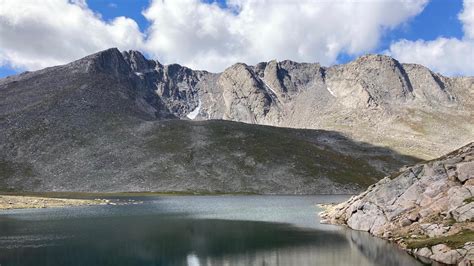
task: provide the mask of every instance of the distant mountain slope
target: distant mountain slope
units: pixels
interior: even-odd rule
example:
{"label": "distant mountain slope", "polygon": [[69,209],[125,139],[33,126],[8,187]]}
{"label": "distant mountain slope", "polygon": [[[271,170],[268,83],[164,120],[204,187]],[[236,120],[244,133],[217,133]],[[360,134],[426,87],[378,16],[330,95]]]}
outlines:
{"label": "distant mountain slope", "polygon": [[[302,194],[323,193],[352,193],[370,185],[388,171],[415,160],[391,152],[385,149],[353,142],[334,132],[286,129],[222,121],[209,121],[197,122],[177,120],[132,122],[118,119],[106,122],[99,126],[76,128],[51,124],[32,134],[12,134],[2,143],[2,148],[8,148],[10,155],[0,159],[0,189],[5,190],[38,191],[151,191],[230,192]],[[10,143],[17,143],[12,147],[8,147]]]}
{"label": "distant mountain slope", "polygon": [[[90,72],[124,79],[122,96],[137,97],[135,109],[153,116],[153,112],[160,111],[154,116],[173,116],[184,119],[202,120],[221,119],[247,123],[297,128],[322,129],[341,132],[356,140],[391,148],[399,152],[426,159],[437,157],[474,139],[474,102],[474,77],[447,78],[420,65],[400,63],[391,57],[379,55],[367,55],[347,64],[330,67],[323,67],[316,63],[298,63],[290,61],[260,63],[253,67],[238,62],[221,73],[211,73],[204,71],[196,71],[176,64],[162,65],[158,61],[148,60],[137,51],[121,52],[112,48],[66,65],[11,77],[0,80],[0,84],[12,88],[16,87],[12,83],[20,80],[24,82],[32,76],[37,83],[42,73],[55,73],[60,80],[63,75],[72,79]],[[22,92],[32,101],[41,96],[30,92]],[[105,81],[110,77],[103,77],[105,87],[111,86]],[[20,94],[11,97],[24,97]],[[9,108],[8,102],[4,107]]]}
{"label": "distant mountain slope", "polygon": [[[367,143],[356,142],[336,132],[281,128],[222,121],[189,121],[177,119],[181,114],[179,110],[192,110],[187,107],[197,95],[185,93],[175,88],[181,88],[170,75],[185,83],[197,85],[188,75],[196,75],[201,81],[215,74],[195,72],[180,67],[153,65],[165,74],[153,82],[135,73],[143,63],[129,56],[135,52],[121,54],[117,49],[111,49],[65,65],[19,75],[0,80],[0,190],[35,191],[173,191],[277,193],[346,193],[361,190],[394,169],[417,160]],[[161,96],[155,93],[156,83],[163,87]],[[199,98],[195,98],[197,106],[205,103]],[[180,103],[186,98],[189,102]]]}
{"label": "distant mountain slope", "polygon": [[[127,82],[121,84],[127,97],[137,97],[135,109],[153,116],[153,112],[159,111],[159,116],[174,116],[178,118],[198,120],[220,119],[257,124],[296,128],[321,129],[341,132],[356,140],[394,149],[398,152],[427,159],[433,158],[474,140],[474,104],[474,77],[448,78],[433,72],[423,66],[411,64],[402,64],[390,57],[379,55],[367,55],[347,64],[330,67],[324,67],[317,64],[286,61],[279,62],[273,61],[260,63],[254,66],[237,63],[221,73],[211,73],[204,71],[196,71],[176,64],[163,65],[153,60],[148,60],[136,51],[121,52],[116,49],[110,49],[66,65],[4,79],[0,83],[13,88],[12,82],[33,78],[38,79],[37,74],[55,72],[58,77],[72,75],[71,78],[92,71],[98,74],[116,77]],[[40,96],[25,92],[32,99]],[[110,86],[104,81],[105,87]]]}

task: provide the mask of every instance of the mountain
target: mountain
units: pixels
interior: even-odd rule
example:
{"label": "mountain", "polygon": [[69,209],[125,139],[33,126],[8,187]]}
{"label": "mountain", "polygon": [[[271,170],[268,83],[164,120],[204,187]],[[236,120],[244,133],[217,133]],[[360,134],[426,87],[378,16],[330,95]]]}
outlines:
{"label": "mountain", "polygon": [[395,241],[409,251],[428,263],[429,259],[446,264],[471,265],[474,259],[474,142],[467,145],[439,158],[407,167],[402,171],[384,179],[371,186],[363,193],[345,202],[327,209],[322,215],[326,222],[348,225],[351,229],[366,231],[377,236]]}
{"label": "mountain", "polygon": [[[356,141],[343,134],[329,130],[295,129],[209,119],[223,118],[256,123],[268,118],[282,107],[283,95],[271,94],[259,76],[267,67],[250,67],[239,64],[221,74],[196,71],[177,65],[164,66],[155,61],[147,60],[137,52],[131,51],[122,53],[116,49],[108,49],[68,64],[0,79],[0,190],[27,191],[73,191],[96,192],[127,191],[233,192],[252,193],[351,193],[359,191],[400,166],[418,161],[415,157],[403,155],[385,147],[379,147],[366,142]],[[294,88],[287,84],[286,101],[291,102],[291,95],[298,95],[304,81],[308,87],[311,74],[316,76],[315,65],[303,64],[304,70],[292,69]]]}
{"label": "mountain", "polygon": [[165,66],[156,61],[145,59],[138,51],[123,52],[125,60],[143,84],[157,93],[169,112],[178,118],[199,120],[220,119],[256,124],[284,127],[328,130],[340,132],[355,140],[391,148],[401,153],[426,159],[434,158],[465,144],[473,140],[474,134],[474,117],[474,77],[444,77],[420,65],[402,64],[390,57],[381,55],[367,55],[347,64],[330,67],[324,67],[318,64],[270,61],[251,66],[240,63],[231,66],[222,73],[211,73],[204,71],[195,71],[176,64]]}
{"label": "mountain", "polygon": [[[217,119],[272,126],[337,131],[355,140],[389,148],[403,154],[425,159],[434,158],[474,140],[474,117],[474,77],[444,77],[420,65],[400,63],[391,57],[380,55],[367,55],[347,64],[325,67],[315,63],[298,63],[286,60],[281,62],[272,61],[260,63],[254,66],[238,63],[219,73],[192,70],[179,64],[163,65],[154,60],[148,60],[137,51],[121,52],[114,48],[84,58],[68,65],[6,78],[0,84],[7,84],[36,77],[41,73],[62,72],[55,75],[70,75],[71,82],[82,78],[90,72],[100,75],[111,75],[124,81],[121,93],[141,93],[138,98],[143,103],[137,103],[134,111],[150,116],[174,117],[182,119],[201,120]],[[103,86],[112,86],[104,81]],[[138,89],[130,91],[131,86]],[[73,72],[66,70],[74,68]]]}

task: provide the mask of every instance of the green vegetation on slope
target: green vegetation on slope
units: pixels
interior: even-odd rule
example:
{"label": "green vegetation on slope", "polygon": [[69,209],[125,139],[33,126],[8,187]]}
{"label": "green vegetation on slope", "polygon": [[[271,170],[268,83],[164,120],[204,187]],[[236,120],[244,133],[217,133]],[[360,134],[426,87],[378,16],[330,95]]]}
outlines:
{"label": "green vegetation on slope", "polygon": [[[27,158],[9,158],[0,167],[5,168],[0,184],[0,190],[48,192],[52,188],[58,191],[105,192],[143,191],[160,192],[200,193],[351,193],[368,186],[384,176],[383,172],[373,165],[373,161],[395,168],[405,163],[400,155],[394,155],[388,150],[355,142],[335,132],[314,130],[302,130],[245,124],[227,121],[196,121],[174,120],[144,121],[125,119],[106,113],[88,120],[86,125],[45,124],[40,131],[25,139],[23,134],[11,134],[8,139],[25,147]],[[11,167],[20,160],[29,163]],[[22,171],[18,170],[20,166],[24,166]],[[21,132],[31,132],[27,129]]]}
{"label": "green vegetation on slope", "polygon": [[[326,146],[316,143],[311,142],[299,136],[295,130],[291,129],[277,129],[263,126],[247,128],[238,123],[211,123],[209,126],[211,137],[214,141],[211,145],[212,149],[230,153],[237,150],[245,154],[248,158],[252,158],[257,164],[291,165],[293,173],[305,176],[310,183],[315,177],[322,176],[327,176],[332,180],[342,184],[353,183],[358,184],[364,187],[373,183],[380,174],[365,161],[356,159],[344,154],[337,153]],[[243,163],[242,167],[252,168],[251,164],[247,164]]]}
{"label": "green vegetation on slope", "polygon": [[310,183],[321,177],[326,177],[330,180],[342,184],[356,184],[364,188],[374,182],[384,175],[368,163],[368,158],[386,162],[394,159],[386,154],[371,154],[371,148],[359,148],[366,153],[362,159],[349,153],[345,154],[337,151],[332,145],[336,146],[341,145],[349,147],[354,144],[349,140],[337,135],[343,140],[336,144],[321,143],[306,136],[330,136],[334,132],[318,131],[314,130],[305,132],[301,130],[244,124],[226,121],[207,121],[195,122],[175,120],[159,122],[153,129],[147,132],[145,148],[154,152],[158,151],[162,154],[167,154],[172,157],[173,162],[185,165],[197,165],[204,166],[198,161],[207,159],[214,165],[208,164],[207,169],[212,177],[214,166],[224,159],[226,165],[245,175],[259,175],[263,165],[268,171],[285,167],[294,175],[305,177],[307,183]]}
{"label": "green vegetation on slope", "polygon": [[415,240],[411,240],[407,242],[407,248],[411,249],[427,247],[431,247],[440,244],[444,244],[454,249],[464,247],[465,243],[469,242],[474,241],[474,231],[468,230],[464,230],[454,235],[447,236],[430,238],[426,239]]}

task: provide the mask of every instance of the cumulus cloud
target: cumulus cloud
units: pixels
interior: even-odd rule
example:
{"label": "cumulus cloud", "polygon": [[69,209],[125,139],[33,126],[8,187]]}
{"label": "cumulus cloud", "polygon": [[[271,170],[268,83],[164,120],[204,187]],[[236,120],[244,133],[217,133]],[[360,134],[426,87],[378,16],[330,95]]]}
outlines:
{"label": "cumulus cloud", "polygon": [[396,42],[391,45],[387,54],[392,56],[403,62],[417,63],[422,64],[438,72],[448,75],[474,75],[474,1],[470,0],[464,0],[462,12],[458,16],[463,26],[464,35],[462,39],[439,37],[432,41],[420,40],[415,41],[401,40]]}
{"label": "cumulus cloud", "polygon": [[143,51],[165,63],[177,62],[194,68],[221,71],[232,63],[239,62],[253,63],[275,59],[290,59],[298,61],[320,62],[325,65],[334,64],[341,53],[356,55],[372,51],[377,48],[380,39],[384,31],[392,29],[405,22],[422,11],[428,0],[340,0],[336,1],[318,0],[283,1],[277,0],[227,0],[227,8],[223,8],[214,3],[205,3],[200,0],[153,0],[142,14],[150,21],[150,26],[145,32],[141,32],[136,22],[129,18],[119,17],[111,21],[105,21],[96,13],[89,9],[85,0],[46,0],[42,1],[26,0],[0,0],[0,63],[28,69],[37,69],[70,61],[102,49],[115,46],[121,49],[135,49]]}
{"label": "cumulus cloud", "polygon": [[192,67],[218,71],[237,61],[251,63],[276,59],[280,60],[289,59],[300,61],[320,62],[325,65],[335,63],[339,54],[343,52],[355,55],[367,52],[376,48],[384,31],[394,28],[422,11],[428,0],[414,1],[404,0],[370,1],[351,1],[304,0],[296,1],[244,0],[227,0],[228,9],[219,8],[217,4],[205,4],[198,0],[177,0],[169,1],[155,0],[143,14],[152,23],[146,45],[146,50],[153,56],[165,62],[178,62]]}
{"label": "cumulus cloud", "polygon": [[104,22],[99,15],[90,10],[84,0],[69,1],[65,0],[44,0],[40,1],[30,0],[18,1],[0,0],[0,63],[7,64],[13,67],[33,70],[64,63],[80,58],[91,53],[115,46],[124,49],[138,49],[142,48],[143,36],[136,22],[130,18],[118,17],[109,22]]}

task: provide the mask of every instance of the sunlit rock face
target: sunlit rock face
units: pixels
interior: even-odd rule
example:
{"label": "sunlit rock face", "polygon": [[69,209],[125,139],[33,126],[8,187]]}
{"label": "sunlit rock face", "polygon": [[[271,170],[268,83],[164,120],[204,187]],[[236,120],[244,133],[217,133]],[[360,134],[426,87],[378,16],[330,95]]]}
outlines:
{"label": "sunlit rock face", "polygon": [[389,147],[403,153],[427,159],[438,156],[465,144],[474,137],[474,125],[465,122],[474,119],[473,103],[474,77],[449,78],[433,72],[423,66],[414,64],[403,64],[390,57],[381,55],[367,55],[347,64],[325,67],[315,63],[299,63],[287,60],[264,62],[251,66],[241,63],[234,64],[221,73],[193,70],[176,64],[163,65],[156,61],[147,59],[137,51],[120,52],[114,48],[88,57],[100,59],[98,64],[85,60],[76,61],[73,65],[87,65],[86,71],[105,71],[112,75],[133,78],[134,84],[148,91],[154,91],[168,112],[178,118],[196,120],[222,119],[240,122],[286,127],[334,130],[348,135],[356,140]]}
{"label": "sunlit rock face", "polygon": [[367,231],[377,236],[395,240],[415,254],[447,264],[463,263],[473,260],[473,247],[472,243],[474,226],[474,142],[463,147],[438,159],[407,167],[400,172],[388,177],[369,187],[367,191],[345,202],[331,208],[322,214],[326,222],[344,224],[355,230]]}

